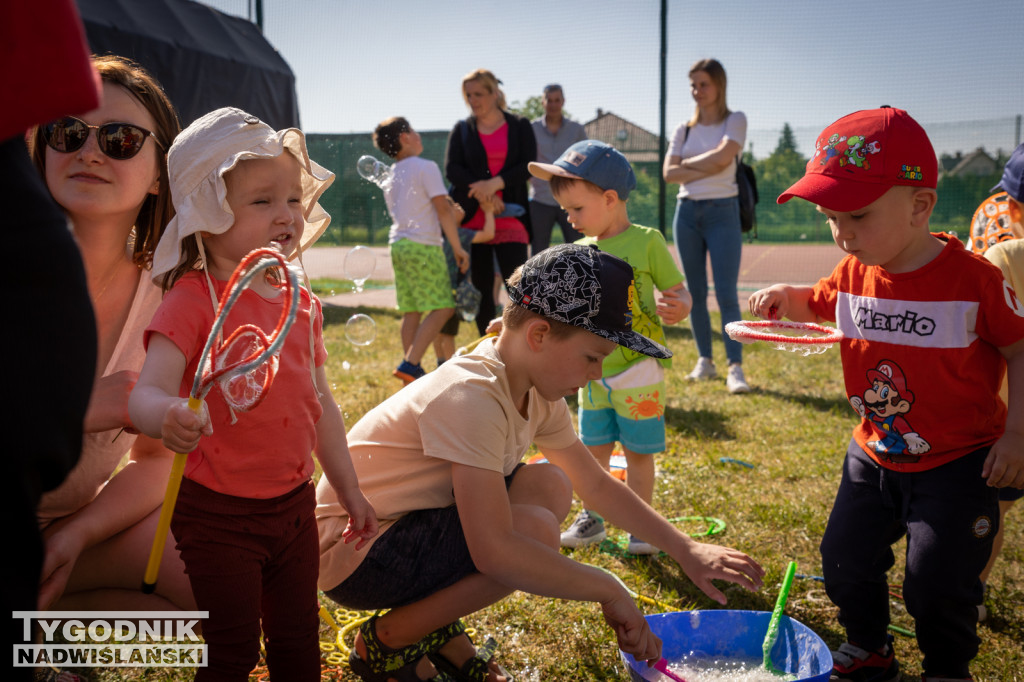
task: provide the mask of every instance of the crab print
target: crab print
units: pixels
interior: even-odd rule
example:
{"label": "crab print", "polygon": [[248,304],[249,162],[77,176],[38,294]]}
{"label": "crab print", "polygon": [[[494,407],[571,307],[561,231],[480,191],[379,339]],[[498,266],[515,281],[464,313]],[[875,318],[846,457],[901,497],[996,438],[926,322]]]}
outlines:
{"label": "crab print", "polygon": [[632,397],[628,396],[624,400],[629,406],[630,415],[635,419],[655,417],[661,420],[664,410],[658,400],[659,394],[657,390],[652,393],[644,394],[638,394],[639,401],[635,401]]}

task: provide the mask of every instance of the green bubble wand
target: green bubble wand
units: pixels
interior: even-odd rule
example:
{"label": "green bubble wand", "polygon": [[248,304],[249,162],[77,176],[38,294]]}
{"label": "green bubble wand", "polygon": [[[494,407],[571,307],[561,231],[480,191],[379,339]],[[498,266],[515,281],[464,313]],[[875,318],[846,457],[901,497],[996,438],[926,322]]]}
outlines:
{"label": "green bubble wand", "polygon": [[777,675],[786,675],[787,673],[776,668],[771,659],[771,651],[778,638],[779,623],[787,602],[789,593],[797,566],[796,562],[792,561],[788,565],[775,606],[770,619],[766,635],[762,646],[763,654],[763,666],[769,671]]}

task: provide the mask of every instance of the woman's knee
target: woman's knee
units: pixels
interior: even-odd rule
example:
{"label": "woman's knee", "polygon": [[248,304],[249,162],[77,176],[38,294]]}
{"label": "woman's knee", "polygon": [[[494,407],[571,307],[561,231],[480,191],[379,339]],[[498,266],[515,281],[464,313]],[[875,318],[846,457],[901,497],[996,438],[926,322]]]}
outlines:
{"label": "woman's knee", "polygon": [[[67,594],[79,592],[85,595],[92,591],[98,594],[108,594],[110,590],[121,590],[137,592],[139,581],[149,557],[160,511],[156,509],[148,516],[117,534],[87,549],[79,556],[68,584]],[[160,566],[156,595],[177,608],[185,610],[195,610],[196,606],[190,585],[172,535],[168,532]]]}

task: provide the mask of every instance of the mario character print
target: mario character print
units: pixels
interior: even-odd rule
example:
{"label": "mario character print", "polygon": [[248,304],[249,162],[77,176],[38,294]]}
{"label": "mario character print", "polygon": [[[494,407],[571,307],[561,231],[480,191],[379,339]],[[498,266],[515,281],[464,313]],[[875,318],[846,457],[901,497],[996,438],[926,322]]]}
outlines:
{"label": "mario character print", "polygon": [[927,453],[931,448],[930,444],[915,431],[905,417],[914,403],[914,396],[907,386],[907,380],[901,368],[892,360],[882,360],[875,369],[869,370],[866,374],[869,386],[861,396],[852,396],[848,399],[855,411],[864,419],[870,422],[881,437],[867,443],[882,458],[895,463],[917,462],[922,454]]}

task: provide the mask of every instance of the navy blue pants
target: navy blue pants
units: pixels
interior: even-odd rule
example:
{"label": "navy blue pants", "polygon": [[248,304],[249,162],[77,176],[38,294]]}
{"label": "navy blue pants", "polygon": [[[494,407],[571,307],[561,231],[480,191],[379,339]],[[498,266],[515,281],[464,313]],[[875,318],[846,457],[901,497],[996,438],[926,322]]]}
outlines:
{"label": "navy blue pants", "polygon": [[507,280],[516,268],[527,260],[528,245],[524,243],[503,243],[495,245],[488,243],[472,244],[470,269],[472,282],[482,294],[482,298],[479,311],[475,320],[479,333],[483,335],[488,324],[499,313],[493,293],[494,289],[495,257],[503,280]]}
{"label": "navy blue pants", "polygon": [[849,641],[869,651],[885,646],[889,616],[889,600],[886,574],[896,561],[891,545],[907,535],[906,570],[903,591],[906,609],[915,620],[918,644],[924,655],[923,673],[930,676],[968,677],[968,664],[978,652],[977,605],[983,597],[979,574],[989,558],[999,521],[997,490],[986,485],[980,473],[989,448],[983,448],[934,469],[922,472],[902,473],[884,469],[868,457],[852,440],[845,459],[841,482],[821,545],[823,575],[829,598],[839,607],[839,622],[845,627]]}

